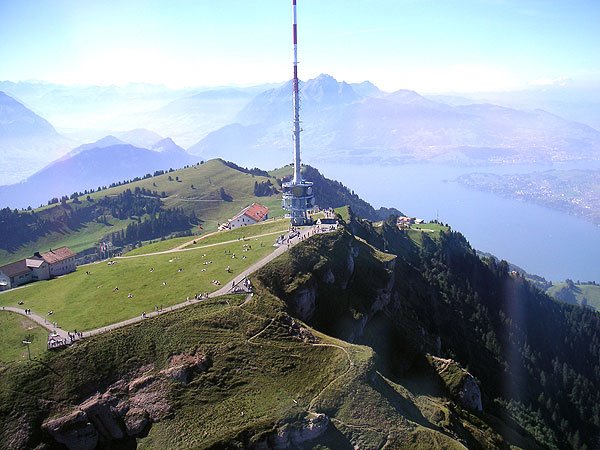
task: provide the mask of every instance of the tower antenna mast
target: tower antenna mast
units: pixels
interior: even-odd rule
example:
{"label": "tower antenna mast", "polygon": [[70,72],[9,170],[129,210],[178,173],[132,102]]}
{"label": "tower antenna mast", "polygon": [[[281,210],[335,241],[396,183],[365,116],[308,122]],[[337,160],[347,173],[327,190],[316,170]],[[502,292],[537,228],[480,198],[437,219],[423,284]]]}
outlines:
{"label": "tower antenna mast", "polygon": [[297,0],[292,0],[293,64],[293,129],[292,131],[294,143],[294,171],[292,181],[283,184],[283,197],[282,204],[283,208],[290,212],[291,224],[295,226],[311,225],[311,220],[308,216],[308,211],[313,208],[315,203],[313,191],[313,183],[308,181],[303,180],[301,172],[300,143],[300,104],[298,70],[298,38],[297,15]]}
{"label": "tower antenna mast", "polygon": [[293,30],[293,106],[294,110],[293,125],[294,149],[294,182],[298,183],[302,181],[301,174],[300,147],[300,107],[299,90],[298,67],[297,23],[296,0],[292,0]]}

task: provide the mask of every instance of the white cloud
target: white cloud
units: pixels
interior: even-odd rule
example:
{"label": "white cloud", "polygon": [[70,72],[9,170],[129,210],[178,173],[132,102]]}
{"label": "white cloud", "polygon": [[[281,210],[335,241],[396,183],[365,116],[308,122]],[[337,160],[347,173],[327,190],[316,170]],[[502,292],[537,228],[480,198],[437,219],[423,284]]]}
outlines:
{"label": "white cloud", "polygon": [[569,84],[573,81],[571,78],[564,76],[560,77],[550,78],[543,78],[537,79],[528,83],[530,86],[541,87],[563,87]]}

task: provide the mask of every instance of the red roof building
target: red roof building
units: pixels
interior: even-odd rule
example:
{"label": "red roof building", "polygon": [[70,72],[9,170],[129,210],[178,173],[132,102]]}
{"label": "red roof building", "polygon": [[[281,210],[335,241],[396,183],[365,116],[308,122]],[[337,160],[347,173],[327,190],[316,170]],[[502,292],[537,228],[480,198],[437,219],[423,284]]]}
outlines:
{"label": "red roof building", "polygon": [[258,203],[254,203],[245,208],[220,228],[221,229],[232,229],[247,225],[251,225],[268,219],[269,208]]}
{"label": "red roof building", "polygon": [[71,251],[68,247],[62,247],[39,254],[42,259],[47,262],[49,266],[50,276],[56,276],[75,271],[76,266],[75,263],[76,254]]}

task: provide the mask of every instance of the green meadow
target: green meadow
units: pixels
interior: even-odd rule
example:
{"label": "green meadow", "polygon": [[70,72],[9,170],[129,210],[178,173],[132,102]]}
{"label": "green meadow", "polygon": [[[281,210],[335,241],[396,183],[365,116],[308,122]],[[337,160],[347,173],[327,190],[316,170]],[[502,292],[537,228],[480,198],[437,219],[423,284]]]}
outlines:
{"label": "green meadow", "polygon": [[179,246],[189,243],[185,248],[190,248],[201,247],[209,245],[259,236],[267,234],[275,236],[274,240],[279,233],[283,234],[289,227],[289,220],[280,218],[281,219],[271,219],[257,224],[241,227],[234,230],[210,233],[204,236],[175,238],[157,242],[137,248],[127,253],[126,256],[131,256],[171,250]]}
{"label": "green meadow", "polygon": [[42,327],[37,324],[26,317],[18,314],[6,311],[0,311],[0,364],[21,361],[26,361],[28,358],[27,346],[22,342],[25,340],[31,342],[30,347],[31,357],[34,358],[46,350],[48,332]]}
{"label": "green meadow", "polygon": [[[229,283],[238,274],[273,251],[274,235],[264,236],[166,254],[114,259],[115,263],[110,265],[105,261],[78,267],[76,272],[51,280],[34,283],[22,289],[7,291],[0,295],[0,305],[17,306],[19,300],[24,300],[23,308],[30,308],[36,313],[43,316],[49,311],[54,311],[48,320],[56,323],[63,329],[80,331],[98,328],[152,311],[157,306],[168,307],[182,302],[198,293],[212,292]],[[220,280],[221,286],[213,285],[212,280]],[[128,298],[128,294],[132,294],[134,298]],[[231,272],[225,271],[228,265]]]}

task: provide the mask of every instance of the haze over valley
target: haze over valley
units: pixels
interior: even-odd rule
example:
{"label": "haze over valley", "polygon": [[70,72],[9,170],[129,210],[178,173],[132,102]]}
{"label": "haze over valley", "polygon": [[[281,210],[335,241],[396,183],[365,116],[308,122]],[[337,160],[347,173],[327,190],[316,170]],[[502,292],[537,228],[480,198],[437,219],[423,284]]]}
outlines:
{"label": "haze over valley", "polygon": [[526,0],[427,2],[409,0],[212,2],[116,0],[0,2],[0,84],[0,447],[20,450],[173,449],[509,449],[593,450],[600,444],[600,93],[599,3]]}

